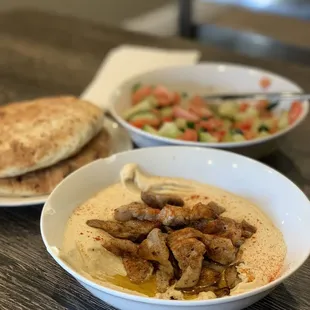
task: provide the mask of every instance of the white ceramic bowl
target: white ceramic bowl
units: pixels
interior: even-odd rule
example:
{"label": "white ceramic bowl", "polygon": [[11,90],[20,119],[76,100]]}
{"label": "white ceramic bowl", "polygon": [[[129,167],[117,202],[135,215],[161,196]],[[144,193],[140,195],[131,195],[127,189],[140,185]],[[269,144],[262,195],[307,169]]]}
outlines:
{"label": "white ceramic bowl", "polygon": [[[179,67],[174,67],[153,71],[136,76],[122,84],[115,92],[111,99],[111,113],[118,122],[127,129],[133,141],[140,147],[145,147],[167,145],[182,145],[219,148],[236,152],[250,157],[259,158],[269,154],[276,148],[278,139],[299,125],[308,113],[308,103],[303,101],[303,112],[299,119],[290,127],[271,136],[255,140],[240,142],[214,143],[189,142],[152,135],[131,125],[122,118],[123,112],[131,106],[131,92],[132,86],[138,83],[157,85],[158,84],[167,86],[173,89],[187,92],[190,94],[205,94],[216,91],[225,92],[262,92],[259,82],[262,77],[268,77],[272,82],[267,92],[302,92],[301,88],[291,81],[278,75],[255,68],[245,66],[221,63],[200,63],[202,64]],[[291,103],[290,101],[282,101],[280,105],[274,110],[276,114],[282,109],[288,110]]]}
{"label": "white ceramic bowl", "polygon": [[[116,154],[106,159],[98,160],[82,168],[70,175],[52,192],[44,206],[41,218],[41,234],[47,250],[57,263],[69,273],[95,296],[119,309],[128,310],[143,310],[147,308],[153,310],[176,309],[180,307],[185,310],[207,309],[212,310],[238,310],[250,305],[267,295],[274,288],[299,268],[307,258],[310,252],[309,236],[310,232],[310,204],[306,196],[287,178],[274,170],[258,162],[236,154],[215,149],[188,147],[161,147],[157,148],[147,148]],[[282,231],[287,247],[287,252],[282,275],[274,281],[262,287],[241,295],[211,300],[199,301],[174,301],[140,297],[124,293],[103,287],[87,279],[73,270],[63,261],[59,258],[57,249],[61,248],[65,226],[74,209],[100,190],[118,181],[120,171],[123,165],[132,162],[137,163],[145,170],[156,175],[187,178],[214,185],[244,197],[256,203],[273,221],[276,226]]]}

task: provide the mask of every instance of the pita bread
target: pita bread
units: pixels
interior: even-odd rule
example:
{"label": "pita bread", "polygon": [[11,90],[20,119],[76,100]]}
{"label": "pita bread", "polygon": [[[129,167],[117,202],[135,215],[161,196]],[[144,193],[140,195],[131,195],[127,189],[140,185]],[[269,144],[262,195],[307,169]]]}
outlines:
{"label": "pita bread", "polygon": [[0,196],[32,196],[49,194],[56,186],[58,184],[68,175],[79,168],[97,159],[107,157],[110,153],[111,146],[110,137],[106,130],[103,130],[94,138],[75,156],[58,163],[50,167],[25,174],[21,176],[0,179]]}
{"label": "pita bread", "polygon": [[32,171],[50,166],[75,154],[97,134],[101,130],[103,123],[103,113],[101,109],[90,103],[71,96],[44,98],[5,105],[0,107],[0,178],[16,176]]}

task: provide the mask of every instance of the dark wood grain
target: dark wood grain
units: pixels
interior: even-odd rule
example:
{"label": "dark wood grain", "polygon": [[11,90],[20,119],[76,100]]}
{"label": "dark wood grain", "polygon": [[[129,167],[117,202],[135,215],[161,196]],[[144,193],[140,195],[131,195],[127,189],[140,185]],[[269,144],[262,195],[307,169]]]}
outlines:
{"label": "dark wood grain", "polygon": [[[129,43],[170,48],[199,48],[202,52],[203,60],[224,61],[259,66],[276,72],[294,80],[306,90],[310,92],[310,68],[293,64],[254,59],[249,58],[210,47],[206,47],[174,38],[162,39],[139,34],[129,33],[119,29],[96,25],[70,18],[28,11],[21,11],[13,13],[0,15],[0,103],[46,95],[65,93],[79,94],[90,80],[104,56],[111,48],[123,43]],[[55,263],[45,250],[40,236],[39,222],[41,206],[22,208],[0,208],[0,309],[17,310],[60,310],[65,309],[78,310],[113,309],[107,305],[93,297]],[[297,130],[281,142],[280,149],[263,161],[288,176],[310,196],[310,147],[308,141],[310,134],[310,121],[308,118]],[[252,310],[268,309],[273,310],[310,310],[310,259],[304,266],[293,276],[277,288],[267,298],[247,309]]]}

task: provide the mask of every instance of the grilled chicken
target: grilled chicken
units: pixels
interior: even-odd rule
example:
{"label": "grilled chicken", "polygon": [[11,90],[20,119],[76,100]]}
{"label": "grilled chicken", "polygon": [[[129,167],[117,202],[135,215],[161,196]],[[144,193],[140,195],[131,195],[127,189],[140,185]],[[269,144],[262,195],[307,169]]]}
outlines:
{"label": "grilled chicken", "polygon": [[151,208],[147,206],[143,203],[138,202],[134,202],[127,205],[122,206],[116,209],[114,213],[114,219],[118,221],[125,222],[133,219],[137,219],[143,221],[157,221],[160,210]]}
{"label": "grilled chicken", "polygon": [[244,220],[241,222],[242,230],[242,235],[244,238],[248,238],[252,237],[253,234],[256,233],[257,230],[256,227],[253,226]]}
{"label": "grilled chicken", "polygon": [[101,240],[101,244],[104,248],[112,253],[117,256],[123,257],[127,256],[138,257],[138,245],[129,240],[119,239],[112,237],[111,238],[103,239]]}
{"label": "grilled chicken", "polygon": [[138,251],[138,255],[142,258],[147,260],[154,261],[159,263],[159,266],[156,275],[157,290],[160,292],[165,292],[174,276],[174,270],[170,261],[169,262],[169,257],[170,253],[168,248],[166,244],[166,238],[165,234],[161,232],[159,228],[154,228],[149,234],[147,238],[140,245]]}
{"label": "grilled chicken", "polygon": [[141,200],[150,207],[158,209],[161,209],[167,205],[177,206],[181,207],[185,204],[184,203],[183,199],[176,195],[170,194],[158,194],[150,191],[146,191],[141,193]]}
{"label": "grilled chicken", "polygon": [[105,231],[114,237],[124,239],[128,239],[134,241],[141,240],[141,238],[145,238],[152,229],[159,226],[157,222],[142,221],[134,220],[130,220],[126,222],[106,221],[99,220],[93,219],[95,220],[89,220],[85,223],[91,227],[101,229]]}
{"label": "grilled chicken", "polygon": [[203,219],[216,219],[220,213],[216,212],[222,212],[221,207],[211,202],[209,204],[205,204],[199,203],[195,204],[192,208],[187,208],[185,207],[181,208],[173,206],[168,205],[163,208],[160,212],[158,219],[163,225],[170,226],[182,226],[187,225],[191,222]]}
{"label": "grilled chicken", "polygon": [[135,257],[125,256],[123,259],[123,264],[129,278],[131,282],[135,283],[136,284],[140,284],[144,282],[150,278],[152,276],[154,268],[152,264],[146,260],[139,258]]}

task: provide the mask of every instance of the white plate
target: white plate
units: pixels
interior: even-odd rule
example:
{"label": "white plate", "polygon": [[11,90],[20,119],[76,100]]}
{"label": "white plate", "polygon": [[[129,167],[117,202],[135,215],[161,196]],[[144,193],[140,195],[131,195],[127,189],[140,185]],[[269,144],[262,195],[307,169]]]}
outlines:
{"label": "white plate", "polygon": [[[105,122],[105,127],[109,132],[111,136],[112,140],[112,154],[113,154],[129,150],[133,148],[133,146],[130,138],[126,131],[123,129],[116,123],[106,118],[104,124]],[[43,204],[47,201],[48,195],[43,196],[27,197],[0,197],[0,207],[16,207]]]}
{"label": "white plate", "polygon": [[[114,118],[128,131],[136,145],[143,147],[170,145],[180,145],[218,148],[233,151],[251,157],[259,158],[268,155],[276,146],[279,138],[292,130],[304,120],[308,113],[309,109],[307,101],[303,102],[303,110],[298,120],[293,124],[285,129],[267,137],[258,139],[240,142],[207,143],[197,142],[190,142],[167,138],[151,134],[132,126],[121,117],[124,111],[131,106],[131,100],[132,86],[137,83],[141,83],[153,85],[159,84],[164,85],[173,89],[186,92],[190,94],[197,94],[202,95],[218,91],[222,93],[227,92],[263,92],[260,86],[259,82],[262,77],[270,78],[271,84],[266,92],[302,92],[301,88],[293,82],[283,77],[268,71],[257,68],[226,63],[217,63],[207,62],[196,65],[174,67],[152,71],[147,73],[136,76],[123,84],[116,90],[114,95],[111,99],[111,112]],[[279,113],[281,109],[288,110],[292,102],[284,99],[274,111],[275,113]]]}

